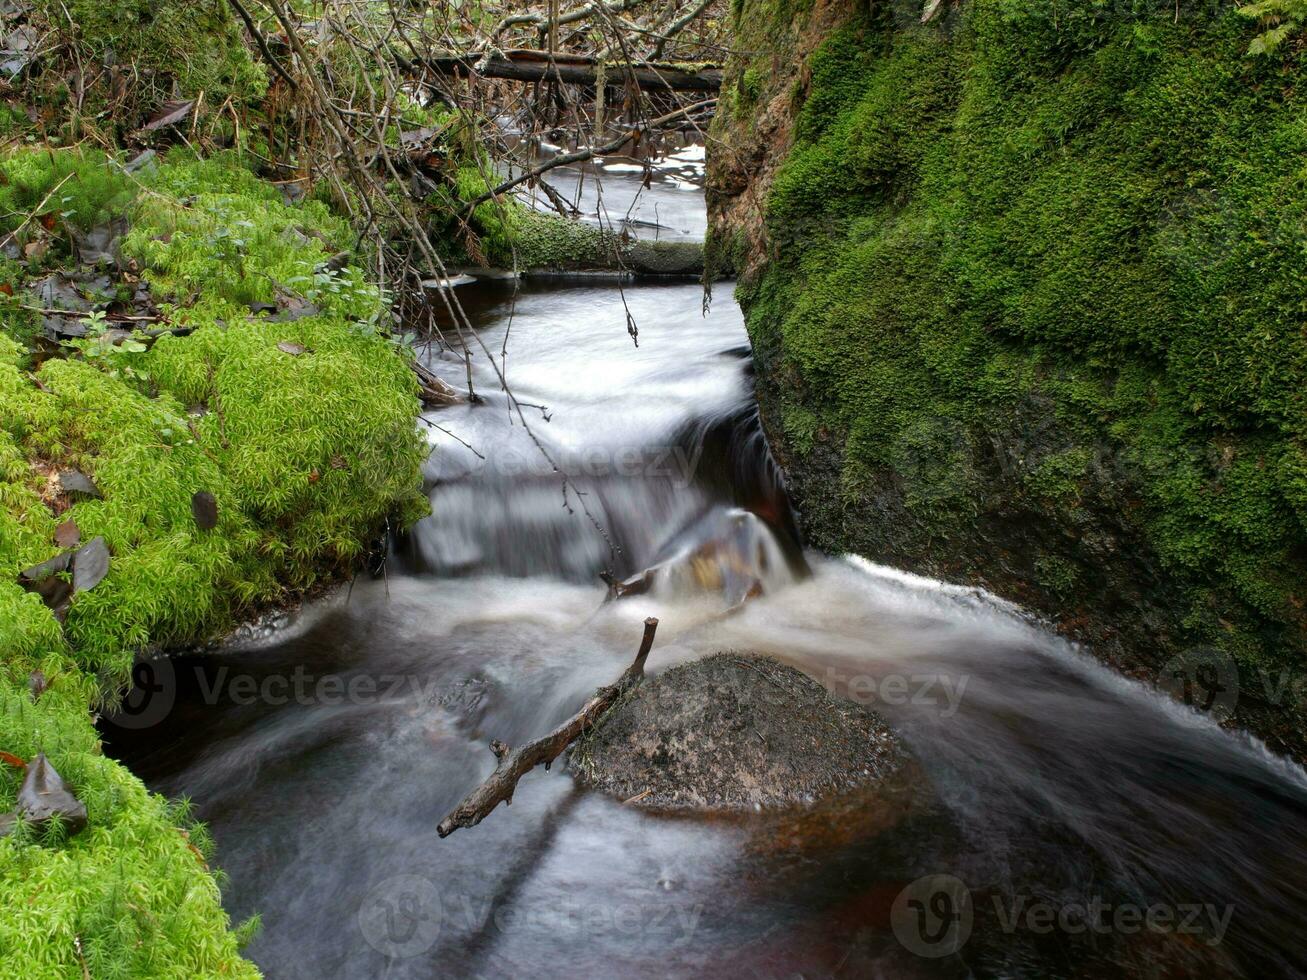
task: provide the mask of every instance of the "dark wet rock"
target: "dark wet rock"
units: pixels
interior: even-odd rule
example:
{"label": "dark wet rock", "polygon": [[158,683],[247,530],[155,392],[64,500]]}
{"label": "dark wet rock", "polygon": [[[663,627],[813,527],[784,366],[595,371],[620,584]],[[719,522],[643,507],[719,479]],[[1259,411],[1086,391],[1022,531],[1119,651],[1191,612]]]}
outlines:
{"label": "dark wet rock", "polygon": [[576,743],[569,762],[580,783],[642,807],[679,810],[726,811],[774,810],[814,804],[868,789],[898,773],[909,759],[898,739],[876,715],[859,705],[833,696],[808,675],[769,658],[727,651],[650,677],[608,713],[593,733]]}
{"label": "dark wet rock", "polygon": [[25,25],[17,28],[6,36],[0,49],[0,73],[7,78],[12,78],[18,75],[31,63],[39,46],[40,40],[39,34],[33,27]]}
{"label": "dark wet rock", "polygon": [[93,228],[84,235],[74,233],[79,259],[84,265],[97,265],[102,264],[119,265],[121,257],[119,247],[121,238],[128,230],[126,219],[118,218]]}
{"label": "dark wet rock", "polygon": [[206,531],[214,529],[218,522],[218,508],[216,500],[213,494],[207,491],[198,491],[192,496],[191,507],[194,520],[199,528]]}
{"label": "dark wet rock", "polygon": [[74,553],[72,564],[74,593],[93,589],[109,573],[110,555],[104,537],[97,536]]}
{"label": "dark wet rock", "polygon": [[335,253],[323,262],[317,267],[319,271],[334,272],[338,273],[348,266],[351,260],[351,254],[347,251],[340,251]]}
{"label": "dark wet rock", "polygon": [[27,767],[26,777],[18,795],[17,812],[22,819],[43,829],[54,819],[59,819],[70,835],[80,832],[87,824],[87,812],[85,806],[68,788],[59,774],[49,762],[42,752]]}

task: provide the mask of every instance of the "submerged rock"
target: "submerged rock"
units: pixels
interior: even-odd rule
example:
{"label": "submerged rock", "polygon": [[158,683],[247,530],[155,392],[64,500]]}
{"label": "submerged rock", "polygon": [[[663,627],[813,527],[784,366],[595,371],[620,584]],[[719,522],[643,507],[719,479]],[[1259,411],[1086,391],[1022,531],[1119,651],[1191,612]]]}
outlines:
{"label": "submerged rock", "polygon": [[582,784],[646,808],[715,811],[746,811],[804,806],[876,785],[900,771],[909,758],[899,741],[879,717],[858,704],[832,696],[820,683],[798,670],[766,657],[727,652],[673,668],[644,682],[609,712],[595,731],[574,745],[569,763]]}

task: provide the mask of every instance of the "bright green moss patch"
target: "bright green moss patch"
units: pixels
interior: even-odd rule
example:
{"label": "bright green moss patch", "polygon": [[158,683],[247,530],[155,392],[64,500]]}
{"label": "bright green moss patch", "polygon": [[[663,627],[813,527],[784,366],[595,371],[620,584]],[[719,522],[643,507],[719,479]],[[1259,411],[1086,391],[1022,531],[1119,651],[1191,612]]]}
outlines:
{"label": "bright green moss patch", "polygon": [[[1247,58],[1251,25],[1234,13],[1147,2],[1126,6],[975,0],[923,27],[895,15],[889,4],[858,15],[811,57],[792,149],[765,205],[772,261],[739,291],[764,376],[762,393],[778,407],[808,525],[824,547],[857,549],[947,574],[975,575],[1068,618],[1110,607],[1111,624],[1145,662],[1181,645],[1215,641],[1254,667],[1297,665],[1304,649],[1307,567],[1307,403],[1307,114],[1300,52],[1286,44],[1277,57]],[[1140,631],[1124,620],[1151,602],[1165,610]]]}
{"label": "bright green moss patch", "polygon": [[[26,977],[95,977],[253,976],[219,903],[217,883],[204,864],[204,834],[100,751],[88,709],[112,694],[141,650],[205,638],[260,604],[273,603],[347,569],[388,521],[410,522],[423,512],[419,467],[427,447],[413,425],[419,402],[407,352],[379,331],[383,297],[353,264],[331,273],[324,261],[353,242],[347,226],[318,203],[291,206],[232,157],[202,162],[178,156],[124,186],[112,160],[41,150],[0,161],[10,213],[34,208],[55,187],[63,220],[83,229],[120,215],[132,225],[122,244],[173,324],[190,333],[113,345],[94,335],[31,371],[13,328],[0,335],[0,750],[28,759],[42,750],[87,806],[91,825],[73,838],[37,838],[27,829],[0,840],[0,963]],[[75,596],[64,624],[16,579],[20,570],[55,555],[54,527],[71,517],[85,540],[102,535],[112,555],[108,577]],[[54,484],[53,473],[70,467],[91,476],[103,499],[67,499]],[[192,512],[192,496],[202,490],[217,499],[218,526],[204,531]],[[22,773],[0,764],[0,813],[12,809]],[[53,683],[37,702],[28,695],[28,674],[39,667]],[[279,317],[252,312],[250,304],[276,304]]]}

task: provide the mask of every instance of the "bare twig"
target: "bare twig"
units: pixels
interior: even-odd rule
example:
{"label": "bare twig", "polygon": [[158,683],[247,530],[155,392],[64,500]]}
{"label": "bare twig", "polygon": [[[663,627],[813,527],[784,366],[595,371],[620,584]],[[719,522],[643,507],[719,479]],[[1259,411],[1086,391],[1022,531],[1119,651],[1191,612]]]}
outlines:
{"label": "bare twig", "polygon": [[489,745],[498,762],[492,774],[444,818],[437,827],[437,834],[443,839],[459,828],[476,826],[502,802],[509,806],[518,782],[528,771],[543,763],[547,768],[573,741],[592,728],[616,701],[643,678],[644,665],[652,646],[658,620],[652,617],[645,620],[643,638],[635,660],[614,684],[602,688],[574,715],[547,735],[512,751],[502,741],[494,740]]}

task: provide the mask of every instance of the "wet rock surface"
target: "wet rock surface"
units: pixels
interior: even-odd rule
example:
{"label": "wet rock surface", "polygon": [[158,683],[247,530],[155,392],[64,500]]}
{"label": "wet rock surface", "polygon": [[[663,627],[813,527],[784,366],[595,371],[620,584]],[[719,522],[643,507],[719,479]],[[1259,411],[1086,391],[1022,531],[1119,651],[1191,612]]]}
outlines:
{"label": "wet rock surface", "polygon": [[772,659],[738,652],[722,652],[649,678],[611,710],[594,732],[574,745],[569,763],[581,784],[645,808],[710,811],[772,810],[803,806],[867,789],[902,771],[909,758],[899,740],[876,715],[856,703],[831,696],[820,683],[803,673]]}

